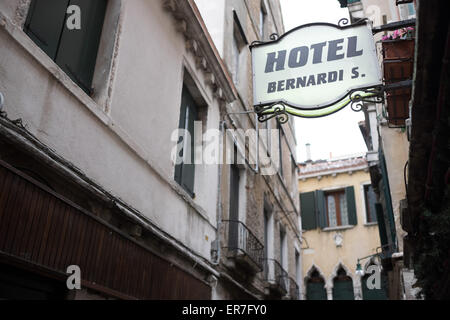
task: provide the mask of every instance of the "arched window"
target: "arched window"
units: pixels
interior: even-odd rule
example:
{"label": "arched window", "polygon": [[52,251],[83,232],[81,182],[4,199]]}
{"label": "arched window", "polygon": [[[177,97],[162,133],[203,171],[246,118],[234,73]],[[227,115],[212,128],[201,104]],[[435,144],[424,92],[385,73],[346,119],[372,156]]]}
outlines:
{"label": "arched window", "polygon": [[327,295],[325,287],[325,282],[323,278],[316,269],[314,269],[311,274],[309,278],[308,280],[307,278],[306,299],[309,300],[327,300]]}
{"label": "arched window", "polygon": [[354,300],[353,282],[352,281],[351,277],[348,276],[345,270],[341,267],[340,267],[335,278],[333,280],[333,300]]}

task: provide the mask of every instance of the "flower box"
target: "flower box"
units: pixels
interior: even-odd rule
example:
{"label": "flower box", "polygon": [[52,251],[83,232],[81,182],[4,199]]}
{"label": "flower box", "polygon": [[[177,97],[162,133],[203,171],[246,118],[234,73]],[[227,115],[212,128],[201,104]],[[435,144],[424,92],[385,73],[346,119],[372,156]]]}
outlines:
{"label": "flower box", "polygon": [[409,116],[409,103],[411,96],[411,88],[399,88],[387,92],[386,95],[387,104],[386,102],[387,112],[387,118],[390,125],[397,126],[405,126],[405,121]]}
{"label": "flower box", "polygon": [[383,55],[383,71],[385,82],[388,84],[410,79],[412,80],[414,55],[414,46],[415,44],[414,39],[397,39],[395,40],[388,40],[382,41]]}
{"label": "flower box", "polygon": [[399,59],[409,59],[414,60],[414,51],[415,39],[397,39],[395,40],[386,40],[382,41],[383,55],[384,60],[388,59],[392,60]]}

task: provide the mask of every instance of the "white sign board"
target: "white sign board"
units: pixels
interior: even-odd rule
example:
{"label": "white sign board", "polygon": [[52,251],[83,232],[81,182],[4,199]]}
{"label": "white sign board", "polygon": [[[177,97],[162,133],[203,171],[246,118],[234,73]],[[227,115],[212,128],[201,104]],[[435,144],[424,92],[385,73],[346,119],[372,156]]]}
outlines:
{"label": "white sign board", "polygon": [[322,23],[317,23],[298,27],[286,33],[275,41],[264,43],[255,44],[251,46],[252,55],[253,75],[254,105],[262,106],[280,102],[296,108],[309,110],[327,107],[341,100],[353,90],[377,86],[382,84],[381,74],[374,41],[370,26],[366,23],[345,27]]}

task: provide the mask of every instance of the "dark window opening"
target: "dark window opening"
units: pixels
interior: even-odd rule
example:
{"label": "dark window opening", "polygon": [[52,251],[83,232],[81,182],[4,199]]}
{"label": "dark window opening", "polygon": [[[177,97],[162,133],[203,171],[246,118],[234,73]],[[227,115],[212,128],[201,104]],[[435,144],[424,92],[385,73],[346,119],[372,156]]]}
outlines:
{"label": "dark window opening", "polygon": [[[107,0],[32,0],[25,24],[24,31],[60,68],[66,72],[68,76],[88,94],[91,94],[93,90],[91,87],[97,56],[102,29],[106,10]],[[81,22],[80,29],[69,29],[66,23],[73,13],[67,14],[67,8],[72,5],[77,5],[80,9],[80,18]]]}
{"label": "dark window opening", "polygon": [[179,135],[177,156],[183,161],[177,163],[175,167],[175,181],[182,186],[191,197],[194,197],[194,186],[195,166],[194,162],[195,154],[195,144],[194,127],[195,123],[198,119],[198,107],[186,86],[183,86],[181,108],[180,113],[179,128],[181,131]]}

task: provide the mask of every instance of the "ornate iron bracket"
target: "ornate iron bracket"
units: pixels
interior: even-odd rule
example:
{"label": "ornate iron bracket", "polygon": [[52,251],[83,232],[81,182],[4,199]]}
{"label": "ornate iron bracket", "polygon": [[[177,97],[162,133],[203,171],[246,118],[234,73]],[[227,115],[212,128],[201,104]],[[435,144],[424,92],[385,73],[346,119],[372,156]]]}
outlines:
{"label": "ornate iron bracket", "polygon": [[[278,122],[281,124],[288,122],[289,118],[289,114],[287,113],[285,105],[282,103],[277,103],[279,102],[266,106],[255,106],[255,111],[257,114],[259,123],[260,122],[265,122],[271,119],[276,117]],[[270,110],[273,109],[272,111],[268,112],[268,110]]]}
{"label": "ornate iron bracket", "polygon": [[365,103],[384,103],[384,96],[385,86],[376,86],[378,87],[355,90],[349,93],[349,97],[350,101],[351,109],[356,112],[362,111]]}

